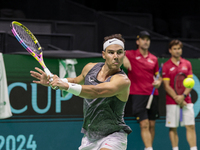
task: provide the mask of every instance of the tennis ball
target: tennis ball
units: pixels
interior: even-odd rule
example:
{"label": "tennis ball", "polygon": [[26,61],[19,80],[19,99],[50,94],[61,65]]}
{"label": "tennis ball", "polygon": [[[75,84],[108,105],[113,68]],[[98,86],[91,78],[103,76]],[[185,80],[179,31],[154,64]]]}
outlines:
{"label": "tennis ball", "polygon": [[187,88],[193,88],[194,84],[195,86],[195,81],[191,78],[185,78],[183,82],[183,85]]}

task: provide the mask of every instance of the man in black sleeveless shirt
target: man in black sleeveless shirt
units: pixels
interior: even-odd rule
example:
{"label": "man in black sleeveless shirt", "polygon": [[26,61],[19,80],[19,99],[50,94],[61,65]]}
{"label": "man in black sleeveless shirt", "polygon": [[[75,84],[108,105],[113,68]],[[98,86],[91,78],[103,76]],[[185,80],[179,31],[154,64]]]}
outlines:
{"label": "man in black sleeveless shirt", "polygon": [[59,87],[60,90],[65,90],[71,93],[80,97],[84,98],[84,120],[82,129],[82,133],[84,133],[84,137],[82,139],[82,143],[78,150],[126,150],[127,146],[127,135],[131,133],[130,127],[126,125],[123,118],[124,116],[124,109],[129,95],[130,81],[124,72],[120,68],[122,64],[125,55],[124,44],[125,40],[122,38],[121,34],[115,34],[104,38],[104,41],[102,55],[105,60],[105,63],[89,63],[83,68],[82,72],[78,77],[74,78],[67,78],[62,79],[55,75],[52,82],[49,82],[50,77],[45,74],[40,68],[34,68],[39,72],[32,71],[30,72],[32,76],[40,81],[33,81],[34,83],[41,84],[45,86]]}

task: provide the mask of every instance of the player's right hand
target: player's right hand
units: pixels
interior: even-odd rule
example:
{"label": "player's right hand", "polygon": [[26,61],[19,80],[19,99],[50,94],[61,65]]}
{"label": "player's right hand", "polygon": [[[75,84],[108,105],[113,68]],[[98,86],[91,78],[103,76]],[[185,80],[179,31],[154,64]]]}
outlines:
{"label": "player's right hand", "polygon": [[66,82],[62,81],[57,75],[54,75],[53,77],[53,81],[49,84],[53,87],[56,87],[57,90],[59,88],[61,90],[68,90],[69,86]]}
{"label": "player's right hand", "polygon": [[184,96],[182,95],[176,95],[174,98],[175,101],[179,106],[182,102],[183,104],[184,98]]}

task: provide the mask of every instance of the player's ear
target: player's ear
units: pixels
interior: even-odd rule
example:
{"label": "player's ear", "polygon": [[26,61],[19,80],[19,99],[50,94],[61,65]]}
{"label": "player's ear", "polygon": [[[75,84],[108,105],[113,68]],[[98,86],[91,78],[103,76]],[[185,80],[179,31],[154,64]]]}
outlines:
{"label": "player's ear", "polygon": [[139,40],[137,38],[136,42],[136,45],[139,45]]}
{"label": "player's ear", "polygon": [[171,54],[171,49],[169,49],[169,53]]}

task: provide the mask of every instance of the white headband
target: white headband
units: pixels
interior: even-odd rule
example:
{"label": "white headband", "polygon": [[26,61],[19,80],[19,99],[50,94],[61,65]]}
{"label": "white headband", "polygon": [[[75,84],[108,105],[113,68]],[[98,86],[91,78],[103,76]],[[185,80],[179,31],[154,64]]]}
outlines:
{"label": "white headband", "polygon": [[110,39],[106,41],[103,45],[103,50],[105,51],[106,48],[111,45],[116,44],[117,44],[123,47],[124,50],[124,43],[120,40],[116,38],[112,38],[114,39]]}

